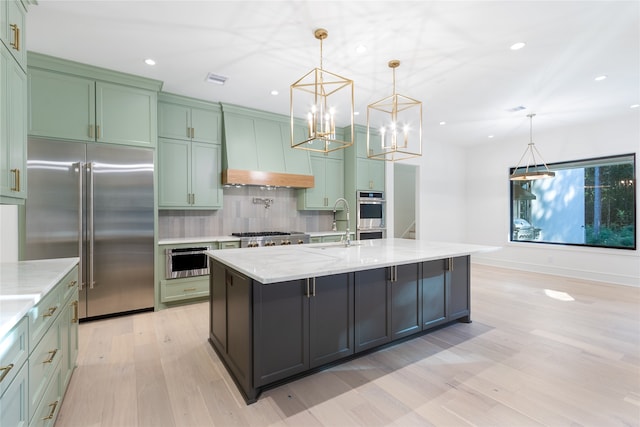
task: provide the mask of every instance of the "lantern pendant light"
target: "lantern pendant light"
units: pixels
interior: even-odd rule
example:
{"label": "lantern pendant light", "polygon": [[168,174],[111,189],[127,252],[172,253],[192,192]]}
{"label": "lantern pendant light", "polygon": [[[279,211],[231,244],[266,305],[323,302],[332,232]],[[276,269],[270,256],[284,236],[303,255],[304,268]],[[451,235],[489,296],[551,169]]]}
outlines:
{"label": "lantern pendant light", "polygon": [[[551,171],[542,158],[540,153],[535,146],[532,137],[532,120],[535,115],[534,113],[526,115],[530,120],[530,140],[525,151],[518,162],[517,165],[510,176],[510,180],[515,181],[525,181],[549,178],[553,178],[555,176],[555,172]],[[542,162],[543,168],[539,167],[535,156]],[[526,156],[526,162],[522,163],[525,158]]]}
{"label": "lantern pendant light", "polygon": [[393,91],[392,95],[370,104],[367,109],[367,154],[369,158],[380,160],[395,161],[421,156],[422,152],[422,103],[412,98],[405,96],[396,93],[395,76],[395,70],[400,64],[400,60],[392,60],[387,64],[393,71]]}
{"label": "lantern pendant light", "polygon": [[[326,153],[344,148],[353,145],[354,104],[354,90],[353,81],[323,69],[322,46],[323,40],[327,38],[328,32],[324,29],[317,29],[314,34],[316,39],[320,40],[320,68],[315,68],[290,86],[290,105],[291,147],[294,148]],[[335,131],[338,124],[349,126],[350,134],[343,136]]]}

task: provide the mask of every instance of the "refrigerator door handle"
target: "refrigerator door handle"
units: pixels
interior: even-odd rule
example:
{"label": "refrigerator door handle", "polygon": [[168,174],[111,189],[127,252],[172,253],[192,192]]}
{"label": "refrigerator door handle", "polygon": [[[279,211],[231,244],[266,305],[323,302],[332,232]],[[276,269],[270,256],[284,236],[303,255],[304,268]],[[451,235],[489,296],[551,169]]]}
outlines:
{"label": "refrigerator door handle", "polygon": [[78,256],[80,257],[80,261],[78,265],[79,291],[83,290],[85,283],[83,273],[83,242],[84,238],[83,233],[83,207],[84,203],[83,190],[83,185],[84,181],[83,176],[85,169],[85,162],[79,162],[74,164],[75,171],[79,172],[78,173],[78,248]]}
{"label": "refrigerator door handle", "polygon": [[94,279],[94,267],[93,263],[94,255],[94,177],[93,173],[94,163],[92,162],[87,163],[88,189],[88,210],[87,229],[89,241],[88,267],[89,269],[89,284],[88,282],[89,289],[93,289],[95,284]]}

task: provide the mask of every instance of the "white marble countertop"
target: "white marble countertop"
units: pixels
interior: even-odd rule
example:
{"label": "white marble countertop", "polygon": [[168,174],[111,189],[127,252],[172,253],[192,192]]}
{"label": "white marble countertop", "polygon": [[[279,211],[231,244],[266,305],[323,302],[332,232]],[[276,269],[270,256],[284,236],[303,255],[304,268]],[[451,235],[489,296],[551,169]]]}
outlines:
{"label": "white marble countertop", "polygon": [[364,270],[395,265],[399,265],[458,256],[469,255],[473,253],[497,250],[497,247],[471,244],[402,239],[378,239],[374,240],[355,241],[351,247],[345,247],[340,243],[322,243],[302,245],[232,249],[221,251],[206,251],[209,256],[264,284]]}
{"label": "white marble countertop", "polygon": [[69,258],[24,261],[0,263],[0,339],[27,314],[30,309],[43,297],[79,263],[79,257]]}
{"label": "white marble countertop", "polygon": [[215,242],[240,241],[240,237],[224,235],[226,236],[209,236],[195,237],[173,238],[164,238],[158,240],[158,245],[168,245],[190,243],[200,243]]}

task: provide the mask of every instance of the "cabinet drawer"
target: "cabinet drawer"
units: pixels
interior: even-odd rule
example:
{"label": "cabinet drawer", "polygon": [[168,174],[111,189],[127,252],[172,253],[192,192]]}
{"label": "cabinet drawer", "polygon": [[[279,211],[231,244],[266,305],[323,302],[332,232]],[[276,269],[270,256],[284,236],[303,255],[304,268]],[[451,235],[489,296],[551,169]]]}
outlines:
{"label": "cabinet drawer", "polygon": [[8,386],[5,393],[0,395],[0,426],[5,426],[26,427],[28,422],[28,368],[25,364],[21,369],[17,370],[16,374],[12,381]]}
{"label": "cabinet drawer", "polygon": [[202,276],[201,278],[191,279],[183,279],[165,280],[161,281],[161,302],[166,303],[181,301],[196,298],[205,297],[209,295],[209,276]]}
{"label": "cabinet drawer", "polygon": [[28,315],[29,319],[29,349],[34,349],[47,331],[47,330],[55,321],[60,311],[61,305],[61,287],[57,285],[51,291],[30,310]]}
{"label": "cabinet drawer", "polygon": [[29,427],[53,427],[62,402],[61,383],[61,370],[59,365],[53,374],[53,378],[49,383],[36,409],[34,410]]}
{"label": "cabinet drawer", "polygon": [[0,395],[2,395],[18,372],[27,358],[28,354],[28,348],[27,344],[28,338],[28,319],[25,317],[8,333],[0,343]]}
{"label": "cabinet drawer", "polygon": [[78,289],[78,266],[76,266],[60,281],[58,287],[60,287],[62,294],[61,299],[61,303],[66,302],[72,294],[73,295]]}
{"label": "cabinet drawer", "polygon": [[57,321],[47,332],[41,341],[31,353],[28,363],[29,367],[29,406],[30,416],[32,416],[36,409],[54,375],[59,371],[60,361],[63,357],[63,350],[60,343],[59,326]]}
{"label": "cabinet drawer", "polygon": [[227,241],[229,242],[221,241],[223,242],[219,242],[219,249],[225,249],[240,248],[240,241]]}

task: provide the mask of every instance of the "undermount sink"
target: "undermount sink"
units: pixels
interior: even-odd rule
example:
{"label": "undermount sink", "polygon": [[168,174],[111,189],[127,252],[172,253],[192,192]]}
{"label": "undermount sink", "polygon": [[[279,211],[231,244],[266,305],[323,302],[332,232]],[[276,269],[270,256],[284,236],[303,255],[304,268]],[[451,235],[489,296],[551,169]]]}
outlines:
{"label": "undermount sink", "polygon": [[333,242],[321,244],[314,244],[313,246],[309,246],[313,249],[322,249],[322,250],[334,248],[343,248],[348,249],[346,248],[361,246],[363,242],[353,242],[353,240],[349,246],[346,245],[342,242]]}

